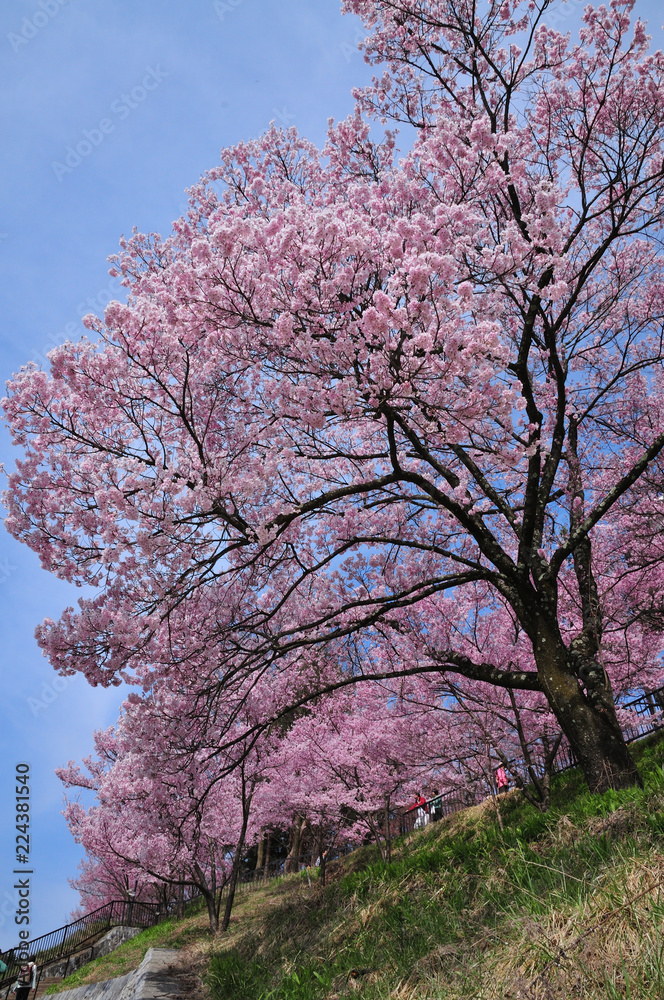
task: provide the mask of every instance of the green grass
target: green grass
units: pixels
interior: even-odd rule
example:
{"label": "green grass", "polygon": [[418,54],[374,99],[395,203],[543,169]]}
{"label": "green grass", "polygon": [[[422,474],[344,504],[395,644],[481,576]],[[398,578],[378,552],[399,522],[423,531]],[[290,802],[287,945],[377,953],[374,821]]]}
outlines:
{"label": "green grass", "polygon": [[148,947],[178,947],[204,984],[209,1000],[336,1000],[348,996],[377,1000],[478,1000],[583,998],[587,1000],[663,1000],[664,984],[664,739],[652,738],[635,747],[645,788],[591,796],[578,772],[569,772],[554,779],[551,811],[543,816],[515,791],[499,801],[505,833],[501,833],[492,801],[449,817],[395,843],[393,862],[384,865],[375,848],[364,848],[327,867],[331,884],[322,889],[316,876],[292,875],[240,896],[227,936],[210,939],[204,912],[189,913],[184,921],[159,924],[68,978],[61,989],[104,979],[136,968]]}
{"label": "green grass", "polygon": [[243,929],[242,908],[238,908],[233,935],[210,960],[207,982],[212,996],[221,1000],[308,1000],[343,996],[460,998],[524,996],[631,997],[635,1000],[660,1000],[664,993],[664,956],[659,934],[664,918],[664,894],[647,886],[664,879],[662,832],[664,828],[664,742],[655,740],[636,749],[646,787],[601,795],[589,795],[578,773],[561,774],[554,783],[552,810],[543,816],[515,792],[499,801],[505,833],[501,834],[492,802],[455,815],[398,844],[391,865],[382,864],[374,849],[363,849],[330,869],[337,881],[324,889],[290,878],[275,887],[262,916]]}
{"label": "green grass", "polygon": [[61,981],[49,987],[46,993],[50,994],[123,975],[137,968],[149,948],[183,948],[208,937],[206,915],[201,912],[201,906],[190,908],[184,920],[179,921],[170,919],[145,930],[107,955],[100,957],[85,965]]}

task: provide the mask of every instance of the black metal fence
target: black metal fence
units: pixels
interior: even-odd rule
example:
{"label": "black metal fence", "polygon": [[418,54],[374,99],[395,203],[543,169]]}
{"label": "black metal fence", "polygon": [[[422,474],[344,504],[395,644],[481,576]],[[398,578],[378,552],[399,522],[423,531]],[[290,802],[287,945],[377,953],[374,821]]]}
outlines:
{"label": "black metal fence", "polygon": [[398,826],[394,832],[400,834],[409,833],[416,829],[423,828],[428,822],[437,820],[475,804],[477,800],[477,789],[467,786],[452,789],[445,793],[435,795],[422,806],[414,805],[403,811],[398,815]]}
{"label": "black metal fence", "polygon": [[0,992],[4,990],[6,997],[22,966],[29,955],[40,970],[61,960],[66,962],[70,957],[83,951],[113,926],[133,926],[148,927],[157,922],[161,916],[158,904],[133,901],[113,901],[87,914],[75,921],[30,941],[27,946],[19,946],[3,953],[1,958],[8,967],[0,982]]}
{"label": "black metal fence", "polygon": [[664,727],[664,687],[646,693],[622,706],[623,710],[634,714],[639,718],[633,721],[627,721],[623,728],[627,742],[632,742]]}
{"label": "black metal fence", "polygon": [[[474,804],[485,796],[477,791],[476,787],[465,786],[455,788],[441,795],[435,795],[422,806],[413,805],[400,814],[398,832],[402,834],[424,827],[429,823]],[[634,742],[664,728],[664,685],[616,707],[623,720],[622,727],[626,743]],[[577,766],[578,762],[572,749],[564,738],[553,762],[552,773],[556,774]],[[528,782],[528,771],[524,760],[512,761],[512,769],[518,770]],[[485,793],[492,792],[487,786]]]}
{"label": "black metal fence", "polygon": [[[51,966],[61,965],[56,975],[63,977],[73,970],[69,965],[70,960],[89,950],[91,955],[86,955],[84,961],[91,960],[93,946],[103,934],[115,926],[150,927],[170,914],[159,903],[119,900],[110,902],[75,921],[29,942],[27,946],[9,949],[0,956],[8,968],[0,981],[0,993],[6,1000],[23,964],[29,956],[39,968],[39,980]],[[259,869],[241,873],[236,889],[238,895],[259,887],[266,881],[294,872],[320,865],[320,858],[317,851],[295,857],[275,860]],[[326,851],[326,864],[354,850],[354,846],[345,845]],[[201,893],[194,893],[186,902],[190,903],[202,899]],[[229,888],[226,884],[221,890],[222,898]]]}
{"label": "black metal fence", "polygon": [[[622,727],[624,738],[627,743],[634,742],[664,728],[664,686],[616,706],[619,716],[623,718]],[[553,773],[559,773],[576,766],[578,762],[572,749],[564,739],[554,760]]]}

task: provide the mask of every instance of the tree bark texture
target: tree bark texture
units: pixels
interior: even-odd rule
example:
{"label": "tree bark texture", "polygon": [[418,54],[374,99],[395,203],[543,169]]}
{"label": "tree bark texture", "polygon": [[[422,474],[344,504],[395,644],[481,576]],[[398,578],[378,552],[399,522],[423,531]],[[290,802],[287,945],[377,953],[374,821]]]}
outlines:
{"label": "tree bark texture", "polygon": [[557,719],[583,772],[591,792],[603,792],[609,789],[620,789],[642,784],[640,775],[625,741],[617,718],[610,681],[606,675],[588,691],[584,689],[570,661],[570,653],[563,641],[556,622],[547,622],[542,616],[537,625],[534,652],[542,688]]}

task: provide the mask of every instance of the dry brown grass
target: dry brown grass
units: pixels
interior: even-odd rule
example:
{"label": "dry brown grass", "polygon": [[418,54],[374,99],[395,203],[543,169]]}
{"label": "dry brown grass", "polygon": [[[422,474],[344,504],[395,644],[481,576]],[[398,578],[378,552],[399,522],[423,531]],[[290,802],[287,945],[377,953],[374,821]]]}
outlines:
{"label": "dry brown grass", "polygon": [[662,919],[664,912],[664,856],[654,850],[647,859],[634,860],[618,871],[607,871],[591,897],[579,906],[555,910],[535,920],[529,915],[504,921],[499,931],[466,942],[463,947],[437,946],[414,966],[411,975],[388,995],[405,1000],[444,998],[450,1000],[566,1000],[578,997],[587,1000],[604,1000],[608,997],[632,997],[659,996],[653,966],[661,965]]}

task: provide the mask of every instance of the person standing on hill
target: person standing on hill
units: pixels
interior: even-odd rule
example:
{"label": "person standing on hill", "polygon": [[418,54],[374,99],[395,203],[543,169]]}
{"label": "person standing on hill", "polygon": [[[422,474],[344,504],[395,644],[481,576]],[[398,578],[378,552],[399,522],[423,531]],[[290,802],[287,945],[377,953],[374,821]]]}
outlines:
{"label": "person standing on hill", "polygon": [[505,793],[509,790],[509,781],[506,773],[501,764],[496,770],[495,775],[496,779],[497,791],[498,795]]}
{"label": "person standing on hill", "polygon": [[427,803],[427,800],[422,796],[420,792],[417,792],[415,796],[415,802],[414,806],[417,810],[414,828],[418,829],[422,828],[428,824],[429,818]]}

